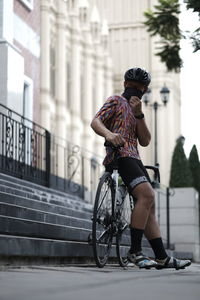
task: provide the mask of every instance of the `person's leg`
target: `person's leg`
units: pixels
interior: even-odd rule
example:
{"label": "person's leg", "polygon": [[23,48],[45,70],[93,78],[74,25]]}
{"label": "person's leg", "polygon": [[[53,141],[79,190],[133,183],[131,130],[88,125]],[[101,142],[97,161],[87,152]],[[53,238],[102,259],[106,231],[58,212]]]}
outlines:
{"label": "person's leg", "polygon": [[137,200],[134,207],[132,214],[131,221],[131,229],[130,227],[131,235],[131,247],[130,252],[133,253],[141,252],[141,244],[142,238],[146,225],[152,204],[153,206],[154,199],[154,192],[149,182],[150,180],[147,173],[143,168],[141,161],[131,158],[120,158],[118,162],[119,172],[124,182],[129,189],[129,190]]}
{"label": "person's leg", "polygon": [[132,193],[133,197],[137,199],[131,217],[131,247],[130,252],[132,253],[136,253],[141,251],[142,249],[141,245],[143,233],[144,233],[149,217],[150,212],[154,202],[154,192],[148,182],[144,182],[136,186],[132,191]]}
{"label": "person's leg", "polygon": [[152,260],[145,256],[142,252],[142,239],[147,223],[149,219],[149,216],[154,199],[154,194],[149,183],[147,181],[136,186],[132,192],[132,194],[137,200],[134,207],[131,217],[131,225],[130,229],[131,233],[131,247],[127,255],[129,260],[137,265],[141,268],[149,268],[156,267],[157,263],[153,260]]}
{"label": "person's leg", "polygon": [[146,225],[144,233],[150,244],[154,252],[155,256],[156,259],[160,259],[161,260],[166,259],[168,255],[167,254],[165,250],[161,236],[160,229],[158,223],[156,219],[155,210],[155,203],[154,203],[151,208],[150,212]]}

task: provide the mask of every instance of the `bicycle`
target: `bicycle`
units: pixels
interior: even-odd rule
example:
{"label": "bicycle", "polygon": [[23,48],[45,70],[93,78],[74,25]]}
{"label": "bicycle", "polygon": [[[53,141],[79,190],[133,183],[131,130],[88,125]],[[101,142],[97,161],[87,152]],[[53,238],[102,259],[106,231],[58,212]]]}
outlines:
{"label": "bicycle", "polygon": [[[104,146],[111,146],[114,151],[114,161],[112,173],[105,171],[101,177],[97,189],[94,205],[92,221],[92,233],[91,242],[92,244],[94,257],[96,264],[99,268],[103,268],[106,264],[111,253],[114,238],[116,238],[116,252],[119,264],[122,267],[126,267],[128,264],[126,245],[130,245],[129,228],[131,212],[134,206],[134,202],[135,200],[123,183],[119,185],[119,177],[117,161],[116,157],[119,149],[119,147],[115,147],[106,141]],[[154,183],[160,182],[159,166],[145,166],[146,168],[154,171]]]}

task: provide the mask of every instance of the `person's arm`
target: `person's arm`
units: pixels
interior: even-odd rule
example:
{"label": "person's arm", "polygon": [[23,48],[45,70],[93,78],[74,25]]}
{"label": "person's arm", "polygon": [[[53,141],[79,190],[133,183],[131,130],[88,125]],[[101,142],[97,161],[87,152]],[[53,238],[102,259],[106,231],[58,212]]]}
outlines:
{"label": "person's arm", "polygon": [[92,121],[91,124],[92,129],[99,135],[103,137],[108,141],[112,143],[112,144],[116,146],[121,145],[123,145],[125,141],[120,134],[114,133],[112,132],[107,128],[106,127],[101,120],[101,119],[95,117]]}
{"label": "person's arm", "polygon": [[137,132],[137,135],[139,142],[140,145],[144,147],[148,146],[151,140],[151,135],[145,121],[145,119],[137,119],[137,130],[136,128]]}
{"label": "person's arm", "polygon": [[[137,135],[139,142],[140,145],[144,147],[148,146],[151,140],[151,135],[144,118],[142,119],[136,119],[137,125],[136,124]],[[130,99],[129,103],[132,109],[134,116],[137,116],[142,114],[142,103],[140,99],[138,97],[134,96]]]}

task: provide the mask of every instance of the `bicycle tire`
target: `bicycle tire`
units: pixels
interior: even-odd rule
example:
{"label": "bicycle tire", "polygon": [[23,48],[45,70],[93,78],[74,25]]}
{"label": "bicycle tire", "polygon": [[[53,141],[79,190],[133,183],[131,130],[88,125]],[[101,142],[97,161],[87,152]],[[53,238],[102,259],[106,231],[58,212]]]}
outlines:
{"label": "bicycle tire", "polygon": [[92,226],[92,243],[94,258],[97,266],[100,268],[104,267],[109,257],[112,246],[113,237],[112,224],[114,205],[113,206],[114,200],[114,190],[112,178],[110,172],[105,172],[100,179],[97,190],[96,194],[92,221],[93,219]]}
{"label": "bicycle tire", "polygon": [[127,248],[130,244],[130,237],[129,228],[131,212],[130,205],[130,200],[128,195],[126,195],[126,196],[122,203],[119,205],[117,215],[118,213],[118,222],[117,220],[118,226],[118,231],[116,237],[116,251],[119,264],[122,268],[127,266],[129,262],[127,258]]}

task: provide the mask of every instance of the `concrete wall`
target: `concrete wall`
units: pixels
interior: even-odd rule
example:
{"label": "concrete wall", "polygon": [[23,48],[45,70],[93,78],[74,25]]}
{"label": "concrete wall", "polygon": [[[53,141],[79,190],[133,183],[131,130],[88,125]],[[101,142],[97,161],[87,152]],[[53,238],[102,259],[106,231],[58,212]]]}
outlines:
{"label": "concrete wall", "polygon": [[[199,211],[199,205],[198,194],[196,190],[192,188],[176,188],[174,189],[170,189],[170,243],[175,244],[175,249],[178,251],[188,251],[193,253],[194,259],[196,262],[200,262],[200,234]],[[166,234],[166,191],[160,188],[157,192],[157,214],[162,234],[164,240],[166,240],[167,235]]]}

